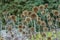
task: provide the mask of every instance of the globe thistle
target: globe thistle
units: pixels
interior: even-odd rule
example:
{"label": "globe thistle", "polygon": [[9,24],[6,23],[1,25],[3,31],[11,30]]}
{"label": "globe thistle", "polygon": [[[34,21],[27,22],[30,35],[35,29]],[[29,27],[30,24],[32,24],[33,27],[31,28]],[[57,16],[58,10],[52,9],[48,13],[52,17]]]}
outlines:
{"label": "globe thistle", "polygon": [[29,11],[25,10],[21,13],[25,16],[28,16],[28,12]]}
{"label": "globe thistle", "polygon": [[42,12],[45,8],[44,5],[40,5],[39,8]]}
{"label": "globe thistle", "polygon": [[32,11],[36,13],[38,12],[38,7],[33,7]]}

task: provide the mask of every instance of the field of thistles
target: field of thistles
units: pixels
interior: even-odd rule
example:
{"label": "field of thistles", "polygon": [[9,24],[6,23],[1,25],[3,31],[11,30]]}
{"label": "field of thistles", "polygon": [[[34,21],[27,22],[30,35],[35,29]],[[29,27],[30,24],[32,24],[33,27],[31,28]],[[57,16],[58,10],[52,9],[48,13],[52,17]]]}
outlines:
{"label": "field of thistles", "polygon": [[60,40],[60,0],[0,0],[0,40]]}

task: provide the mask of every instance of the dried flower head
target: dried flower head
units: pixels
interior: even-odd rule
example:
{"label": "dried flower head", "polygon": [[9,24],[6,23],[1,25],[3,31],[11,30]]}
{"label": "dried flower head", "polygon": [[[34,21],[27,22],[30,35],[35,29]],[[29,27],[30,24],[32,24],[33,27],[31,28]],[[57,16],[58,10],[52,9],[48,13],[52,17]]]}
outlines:
{"label": "dried flower head", "polygon": [[42,18],[37,16],[37,21],[40,20],[42,20],[40,19]]}
{"label": "dried flower head", "polygon": [[54,16],[59,16],[59,14],[58,10],[52,10]]}
{"label": "dried flower head", "polygon": [[41,26],[45,27],[46,25],[45,21],[41,21]]}
{"label": "dried flower head", "polygon": [[52,21],[48,21],[48,24],[49,26],[53,24]]}
{"label": "dried flower head", "polygon": [[15,15],[10,15],[12,16],[9,16],[15,23],[16,19]]}
{"label": "dried flower head", "polygon": [[39,20],[38,19],[37,24],[41,25],[41,20]]}
{"label": "dried flower head", "polygon": [[28,16],[28,11],[26,10],[24,10],[22,14],[25,16]]}
{"label": "dried flower head", "polygon": [[24,18],[26,16],[23,14],[21,14],[21,18]]}
{"label": "dried flower head", "polygon": [[38,11],[38,7],[33,7],[32,11],[33,9],[33,12],[37,13]]}
{"label": "dried flower head", "polygon": [[58,22],[60,22],[60,18],[57,18]]}
{"label": "dried flower head", "polygon": [[42,37],[46,37],[46,35],[44,31],[42,34]]}
{"label": "dried flower head", "polygon": [[48,31],[48,28],[47,27],[43,27],[43,31]]}
{"label": "dried flower head", "polygon": [[45,7],[43,6],[45,5],[40,5],[39,8],[42,12],[43,11]]}
{"label": "dried flower head", "polygon": [[37,18],[37,14],[33,13],[32,15],[31,13],[31,17],[32,19],[36,19]]}
{"label": "dried flower head", "polygon": [[31,29],[31,32],[34,32],[34,27],[31,27],[30,31]]}
{"label": "dried flower head", "polygon": [[0,40],[4,40],[3,37],[0,36]]}
{"label": "dried flower head", "polygon": [[32,12],[33,11],[29,11],[28,14],[29,18],[31,16]]}
{"label": "dried flower head", "polygon": [[45,11],[41,11],[41,14],[44,15],[45,13]]}
{"label": "dried flower head", "polygon": [[10,31],[12,30],[12,26],[10,25],[9,24],[7,28],[9,32]]}
{"label": "dried flower head", "polygon": [[25,34],[27,33],[23,31],[22,33]]}
{"label": "dried flower head", "polygon": [[30,22],[31,20],[31,18],[30,17],[27,17],[26,16],[25,21]]}
{"label": "dried flower head", "polygon": [[28,23],[28,22],[24,20],[23,23],[23,24],[27,25]]}
{"label": "dried flower head", "polygon": [[19,29],[19,32],[23,32],[23,30],[21,29]]}
{"label": "dried flower head", "polygon": [[19,25],[19,28],[23,28],[23,26],[21,25]]}
{"label": "dried flower head", "polygon": [[49,7],[48,6],[48,4],[45,4],[45,8]]}

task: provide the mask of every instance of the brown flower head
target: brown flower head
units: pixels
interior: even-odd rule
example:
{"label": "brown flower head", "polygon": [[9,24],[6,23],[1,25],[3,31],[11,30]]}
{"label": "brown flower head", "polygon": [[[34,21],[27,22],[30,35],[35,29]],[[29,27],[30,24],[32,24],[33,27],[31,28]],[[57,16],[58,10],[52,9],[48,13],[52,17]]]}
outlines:
{"label": "brown flower head", "polygon": [[19,32],[22,32],[24,30],[20,29],[19,28]]}
{"label": "brown flower head", "polygon": [[47,27],[43,27],[43,31],[48,31],[48,28]]}
{"label": "brown flower head", "polygon": [[52,10],[54,16],[59,16],[59,14],[58,10]]}
{"label": "brown flower head", "polygon": [[42,20],[40,19],[42,18],[37,16],[37,21],[40,20]]}
{"label": "brown flower head", "polygon": [[46,37],[46,35],[44,31],[42,34],[42,37]]}
{"label": "brown flower head", "polygon": [[41,25],[41,20],[39,20],[38,19],[37,24]]}
{"label": "brown flower head", "polygon": [[10,25],[7,27],[8,31],[11,31],[12,30],[12,26]]}
{"label": "brown flower head", "polygon": [[32,15],[31,13],[31,17],[32,19],[36,19],[37,18],[37,14],[33,13]]}
{"label": "brown flower head", "polygon": [[45,15],[45,11],[42,11],[41,14],[44,15]]}
{"label": "brown flower head", "polygon": [[28,11],[26,10],[24,10],[22,14],[25,16],[28,16]]}
{"label": "brown flower head", "polygon": [[19,28],[23,28],[23,26],[21,25],[19,25]]}
{"label": "brown flower head", "polygon": [[30,17],[27,17],[26,16],[25,21],[30,22],[31,20],[31,18]]}
{"label": "brown flower head", "polygon": [[16,19],[15,15],[11,15],[10,17],[15,23]]}
{"label": "brown flower head", "polygon": [[31,27],[30,31],[31,30],[32,33],[34,31],[34,27]]}
{"label": "brown flower head", "polygon": [[41,26],[45,27],[46,25],[45,21],[41,21]]}
{"label": "brown flower head", "polygon": [[43,11],[45,7],[43,6],[45,5],[40,5],[39,8],[42,12]]}
{"label": "brown flower head", "polygon": [[45,8],[49,7],[48,6],[48,4],[45,4]]}
{"label": "brown flower head", "polygon": [[23,14],[21,14],[21,18],[24,18],[26,16]]}
{"label": "brown flower head", "polygon": [[33,9],[33,12],[37,13],[38,11],[38,7],[33,7],[32,11]]}
{"label": "brown flower head", "polygon": [[33,11],[29,11],[28,14],[28,16],[31,16],[32,12]]}
{"label": "brown flower head", "polygon": [[27,33],[23,31],[22,33],[25,34]]}
{"label": "brown flower head", "polygon": [[3,37],[0,37],[0,40],[4,40]]}
{"label": "brown flower head", "polygon": [[52,25],[53,24],[52,21],[48,21],[48,25]]}

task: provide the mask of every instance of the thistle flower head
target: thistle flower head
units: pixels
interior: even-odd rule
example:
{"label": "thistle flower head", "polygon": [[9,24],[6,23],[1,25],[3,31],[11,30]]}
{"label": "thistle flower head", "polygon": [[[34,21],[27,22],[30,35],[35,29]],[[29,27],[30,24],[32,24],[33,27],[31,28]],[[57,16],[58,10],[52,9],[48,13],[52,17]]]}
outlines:
{"label": "thistle flower head", "polygon": [[48,28],[47,27],[43,27],[43,31],[48,31]]}
{"label": "thistle flower head", "polygon": [[30,17],[27,17],[26,16],[25,21],[30,22],[31,20],[31,18]]}
{"label": "thistle flower head", "polygon": [[44,31],[42,34],[42,37],[46,37],[46,35]]}
{"label": "thistle flower head", "polygon": [[21,25],[19,25],[19,28],[23,28],[23,26]]}
{"label": "thistle flower head", "polygon": [[41,20],[39,20],[38,19],[37,24],[41,25]]}
{"label": "thistle flower head", "polygon": [[38,7],[33,7],[32,11],[33,9],[33,12],[37,13],[38,11]]}
{"label": "thistle flower head", "polygon": [[15,23],[16,19],[15,15],[12,15],[8,17],[13,20]]}
{"label": "thistle flower head", "polygon": [[12,30],[12,26],[10,25],[9,24],[7,28],[9,32],[10,31]]}
{"label": "thistle flower head", "polygon": [[58,10],[54,10],[52,11],[54,16],[59,16],[59,14]]}
{"label": "thistle flower head", "polygon": [[26,10],[24,10],[22,14],[25,16],[28,16],[28,11]]}
{"label": "thistle flower head", "polygon": [[31,30],[32,33],[34,31],[34,27],[31,27],[30,31]]}
{"label": "thistle flower head", "polygon": [[32,12],[33,11],[29,11],[28,14],[29,18],[31,16]]}
{"label": "thistle flower head", "polygon": [[41,11],[41,14],[44,15],[45,13],[45,11]]}
{"label": "thistle flower head", "polygon": [[53,24],[52,21],[48,21],[48,25],[52,25]]}
{"label": "thistle flower head", "polygon": [[19,29],[19,32],[23,32],[23,30],[21,29]]}
{"label": "thistle flower head", "polygon": [[49,7],[48,6],[48,4],[45,4],[45,8]]}
{"label": "thistle flower head", "polygon": [[26,34],[27,33],[23,31],[22,34]]}
{"label": "thistle flower head", "polygon": [[43,6],[45,5],[40,5],[39,8],[42,12],[43,11],[45,7]]}
{"label": "thistle flower head", "polygon": [[36,19],[37,18],[37,14],[33,13],[32,12],[31,17],[32,19]]}
{"label": "thistle flower head", "polygon": [[45,21],[41,21],[41,26],[45,27],[46,25]]}

